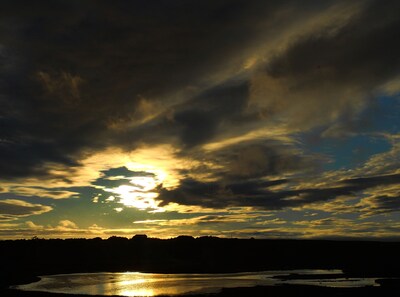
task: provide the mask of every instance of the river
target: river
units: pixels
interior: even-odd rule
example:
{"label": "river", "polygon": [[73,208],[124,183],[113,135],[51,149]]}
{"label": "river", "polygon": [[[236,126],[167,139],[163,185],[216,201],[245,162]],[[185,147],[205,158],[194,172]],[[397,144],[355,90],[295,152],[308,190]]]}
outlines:
{"label": "river", "polygon": [[[378,286],[375,282],[376,278],[345,278],[341,270],[314,270],[298,270],[251,272],[216,274],[163,274],[132,272],[110,273],[112,272],[64,274],[41,276],[41,280],[34,283],[16,286],[16,289],[28,291],[38,291],[56,293],[102,295],[139,296],[178,295],[191,294],[214,293],[218,292],[223,288],[246,287],[288,284],[305,284],[332,287],[349,287]],[[314,275],[311,279],[302,279],[295,276]],[[279,279],[279,276],[284,276],[291,275],[290,279]]]}

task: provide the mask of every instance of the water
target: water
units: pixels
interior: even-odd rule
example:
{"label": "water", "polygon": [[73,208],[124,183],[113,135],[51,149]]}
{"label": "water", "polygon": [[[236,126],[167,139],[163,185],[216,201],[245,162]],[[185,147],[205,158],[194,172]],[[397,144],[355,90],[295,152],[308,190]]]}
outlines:
{"label": "water", "polygon": [[[375,282],[376,278],[343,278],[341,270],[292,270],[290,271],[274,271],[216,274],[159,274],[134,272],[116,273],[92,273],[66,274],[42,276],[40,282],[17,286],[17,289],[29,291],[39,291],[57,293],[98,295],[143,296],[213,293],[219,292],[222,288],[243,287],[251,287],[259,285],[302,284],[307,284],[331,287],[347,287],[378,286]],[[291,274],[306,275],[314,274],[316,275],[325,274],[335,274],[338,276],[327,279],[300,279],[282,280],[274,277]]]}

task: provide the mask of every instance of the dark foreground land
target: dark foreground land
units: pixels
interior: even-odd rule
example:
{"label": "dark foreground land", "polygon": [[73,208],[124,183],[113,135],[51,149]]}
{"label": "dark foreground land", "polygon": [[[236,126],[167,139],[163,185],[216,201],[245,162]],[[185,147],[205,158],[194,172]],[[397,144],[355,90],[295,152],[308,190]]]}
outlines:
{"label": "dark foreground land", "polygon": [[[262,287],[246,288],[224,289],[221,293],[204,295],[186,295],[190,297],[265,297],[300,297],[360,297],[393,297],[398,296],[400,288],[399,286],[395,287],[394,286],[390,287],[386,286],[381,287],[359,288],[330,288],[311,286],[289,286],[278,286]],[[14,290],[4,290],[0,293],[2,297],[84,297],[88,297],[88,295],[79,295],[59,294],[35,292],[26,292]],[[89,295],[95,297],[100,297],[100,295]]]}
{"label": "dark foreground land", "polygon": [[112,237],[107,240],[95,239],[86,239],[48,240],[40,239],[9,241],[0,241],[1,264],[0,269],[0,296],[42,296],[55,297],[72,295],[16,291],[7,288],[12,285],[36,281],[38,275],[84,272],[117,271],[129,271],[179,273],[206,273],[252,271],[298,269],[342,269],[347,277],[375,277],[382,278],[380,287],[348,288],[332,288],[290,285],[283,286],[225,289],[220,293],[209,296],[222,296],[311,296],[396,296],[400,291],[400,242],[374,242],[295,240],[255,240],[223,239],[212,237],[195,238],[183,236],[169,240],[151,239],[144,236],[136,236],[131,239]]}

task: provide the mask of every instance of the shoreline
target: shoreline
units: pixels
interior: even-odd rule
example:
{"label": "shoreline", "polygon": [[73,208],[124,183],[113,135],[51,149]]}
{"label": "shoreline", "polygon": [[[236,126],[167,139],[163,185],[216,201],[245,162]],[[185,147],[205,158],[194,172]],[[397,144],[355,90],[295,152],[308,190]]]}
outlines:
{"label": "shoreline", "polygon": [[[217,293],[186,294],[174,295],[155,295],[159,297],[181,297],[185,296],[196,297],[243,297],[247,296],[294,297],[302,296],[315,297],[319,296],[330,297],[338,296],[347,297],[364,296],[368,297],[372,296],[393,297],[393,292],[400,291],[400,278],[396,277],[379,278],[378,276],[376,282],[379,286],[347,287],[328,287],[306,284],[281,284],[249,287],[223,288]],[[37,276],[23,277],[16,283],[10,285],[6,288],[0,289],[0,296],[5,297],[15,297],[19,296],[24,297],[86,297],[90,296],[95,297],[102,297],[106,296],[113,297],[121,297],[121,295],[94,295],[78,294],[58,293],[22,290],[15,288],[16,286],[21,285],[34,283],[40,281],[41,277]],[[309,275],[292,274],[279,276],[274,276],[274,278],[287,279],[285,280],[296,279],[313,279],[327,277],[344,278],[351,277],[347,274],[343,274],[325,275],[321,274]]]}
{"label": "shoreline", "polygon": [[[157,297],[181,297],[185,296],[196,297],[243,297],[250,296],[259,297],[263,296],[278,297],[296,297],[300,296],[317,297],[317,296],[332,297],[338,296],[345,297],[355,297],[359,296],[372,297],[392,297],[394,292],[398,292],[400,287],[398,278],[396,282],[390,285],[383,285],[376,287],[367,286],[358,288],[332,288],[308,285],[291,285],[261,286],[250,287],[224,288],[218,293],[200,294],[174,295],[157,295]],[[26,291],[14,289],[6,289],[4,290],[0,290],[0,295],[4,297],[81,297],[104,297],[105,295],[95,295],[73,294],[56,293],[33,291]],[[121,295],[106,295],[112,297],[121,297]]]}
{"label": "shoreline", "polygon": [[[400,292],[400,261],[398,255],[400,242],[360,242],[302,240],[264,240],[179,237],[175,239],[164,240],[149,238],[135,238],[129,239],[113,238],[106,240],[92,239],[0,241],[0,251],[5,256],[0,271],[0,296],[19,296],[34,297],[38,296],[65,297],[89,296],[81,295],[23,291],[8,288],[12,286],[31,283],[41,280],[39,276],[78,273],[123,272],[129,271],[153,273],[222,273],[274,271],[304,270],[308,269],[339,270],[344,273],[336,276],[342,278],[382,278],[377,282],[382,286],[361,288],[328,288],[311,285],[288,284],[276,286],[267,286],[248,288],[222,289],[221,293],[196,296],[267,296],[271,297],[296,296],[318,297],[341,296],[388,296],[393,297],[393,288]],[[367,260],[364,255],[370,255]],[[295,277],[290,275],[285,278]]]}

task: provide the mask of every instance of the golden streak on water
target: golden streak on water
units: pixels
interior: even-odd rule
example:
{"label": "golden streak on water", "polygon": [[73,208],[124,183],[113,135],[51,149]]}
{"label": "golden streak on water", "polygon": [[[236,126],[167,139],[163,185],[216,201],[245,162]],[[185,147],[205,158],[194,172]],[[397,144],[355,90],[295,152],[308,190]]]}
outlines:
{"label": "golden streak on water", "polygon": [[[341,287],[348,288],[352,287],[379,286],[376,282],[376,278],[344,278],[341,270],[314,270],[302,270],[251,272],[219,274],[159,274],[132,272],[120,273],[88,273],[42,276],[40,282],[17,286],[18,289],[30,291],[38,291],[56,293],[97,295],[109,296],[111,295],[144,297],[145,296],[195,294],[202,294],[217,293],[220,289],[225,288],[264,286],[287,284],[308,285],[315,285],[327,287]],[[294,279],[282,280],[276,277],[290,274],[309,275],[331,274],[336,274],[336,277],[328,278],[304,279]]]}
{"label": "golden streak on water", "polygon": [[113,295],[142,297],[146,296],[167,295],[175,295],[181,292],[173,285],[161,286],[159,281],[155,275],[151,274],[134,273],[116,274],[115,282],[111,283],[109,288],[108,288]]}
{"label": "golden streak on water", "polygon": [[117,295],[126,296],[155,296],[154,291],[151,289],[135,289],[131,290],[123,290],[117,291]]}

